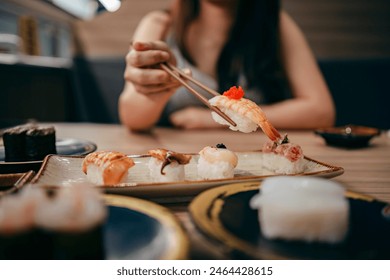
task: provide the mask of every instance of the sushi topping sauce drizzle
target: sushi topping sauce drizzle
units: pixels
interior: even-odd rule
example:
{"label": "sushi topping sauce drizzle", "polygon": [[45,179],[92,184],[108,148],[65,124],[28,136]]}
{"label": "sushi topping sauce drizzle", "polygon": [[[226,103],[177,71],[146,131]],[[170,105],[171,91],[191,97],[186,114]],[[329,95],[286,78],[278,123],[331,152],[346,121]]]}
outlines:
{"label": "sushi topping sauce drizzle", "polygon": [[162,162],[160,173],[165,176],[164,169],[167,165],[168,165],[173,162],[176,162],[183,165],[189,163],[191,159],[191,156],[164,149],[156,149],[152,150],[149,150],[148,154]]}
{"label": "sushi topping sauce drizzle", "polygon": [[171,163],[176,161],[177,163],[177,160],[172,153],[168,151],[164,160],[161,166],[160,174],[165,175],[165,172],[163,171],[165,167]]}
{"label": "sushi topping sauce drizzle", "polygon": [[237,87],[236,86],[232,86],[231,88],[222,94],[230,99],[234,99],[239,100],[244,96],[244,91],[241,86]]}

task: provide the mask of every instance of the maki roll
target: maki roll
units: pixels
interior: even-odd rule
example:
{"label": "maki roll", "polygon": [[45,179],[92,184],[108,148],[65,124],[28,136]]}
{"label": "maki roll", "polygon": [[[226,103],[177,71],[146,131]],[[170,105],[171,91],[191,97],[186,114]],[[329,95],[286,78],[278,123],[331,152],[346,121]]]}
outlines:
{"label": "maki roll", "polygon": [[107,210],[98,190],[92,186],[84,184],[75,184],[55,191],[51,198],[37,208],[35,215],[35,222],[37,226],[45,231],[52,238],[53,259],[104,259],[104,252],[102,226],[107,215]]}
{"label": "maki roll", "polygon": [[208,146],[202,149],[199,153],[199,159],[197,165],[198,176],[202,179],[215,179],[234,178],[234,169],[238,163],[238,159],[237,155],[233,152],[227,149],[225,145],[219,144],[215,147]]}
{"label": "maki roll", "polygon": [[10,162],[14,161],[15,162],[25,161],[27,159],[26,152],[25,144],[26,134],[29,129],[32,128],[32,125],[22,125],[5,130],[3,134],[3,140],[5,151],[5,161]]}
{"label": "maki roll", "polygon": [[47,198],[42,190],[34,189],[27,189],[22,192],[17,194],[4,196],[0,201],[0,259],[47,259],[51,258],[51,243],[49,238],[36,228],[35,223],[35,212],[38,206],[39,205],[44,204]]}
{"label": "maki roll", "polygon": [[49,192],[38,186],[34,185],[26,186],[20,193],[6,196],[0,200],[0,259],[104,259],[102,226],[107,215],[107,210],[99,191],[94,187],[86,184],[80,185],[75,184]]}
{"label": "maki roll", "polygon": [[43,160],[47,154],[57,154],[56,147],[56,139],[55,130],[53,126],[49,126],[47,127],[35,127],[27,130],[25,137],[26,137],[25,142],[25,147],[27,160]]}
{"label": "maki roll", "polygon": [[55,130],[53,126],[44,127],[33,124],[24,125],[15,127],[5,130],[3,134],[3,139],[5,150],[5,161],[9,162],[13,161],[16,162],[25,161],[42,160],[47,154],[56,154],[56,141]]}
{"label": "maki roll", "polygon": [[98,185],[115,185],[126,181],[128,176],[128,170],[135,165],[134,161],[128,157],[124,154],[118,152],[100,151],[98,152],[94,152],[86,156],[83,161],[82,166],[82,171],[87,175],[87,179],[91,182]]}
{"label": "maki roll", "polygon": [[191,156],[171,151],[164,149],[155,149],[148,152],[151,157],[148,165],[150,172],[151,179],[157,182],[164,182],[181,181],[185,180],[185,172],[184,165],[188,164],[191,160]]}

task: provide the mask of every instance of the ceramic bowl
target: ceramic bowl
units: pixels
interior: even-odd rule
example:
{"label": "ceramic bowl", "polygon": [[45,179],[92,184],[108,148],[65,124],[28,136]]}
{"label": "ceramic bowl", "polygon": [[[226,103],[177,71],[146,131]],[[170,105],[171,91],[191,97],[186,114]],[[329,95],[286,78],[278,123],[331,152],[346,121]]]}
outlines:
{"label": "ceramic bowl", "polygon": [[380,130],[376,128],[363,126],[353,125],[344,125],[346,126],[323,128],[315,130],[315,134],[319,135],[324,138],[325,141],[328,145],[333,146],[343,147],[350,148],[356,148],[367,147],[371,139],[375,136],[380,135]]}

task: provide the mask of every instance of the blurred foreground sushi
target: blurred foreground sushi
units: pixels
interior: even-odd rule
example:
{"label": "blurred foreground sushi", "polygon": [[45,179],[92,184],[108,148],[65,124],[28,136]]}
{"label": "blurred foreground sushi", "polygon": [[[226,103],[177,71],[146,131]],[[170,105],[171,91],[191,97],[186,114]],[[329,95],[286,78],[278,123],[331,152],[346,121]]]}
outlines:
{"label": "blurred foreground sushi", "polygon": [[80,184],[57,189],[50,192],[36,185],[28,185],[19,193],[6,196],[0,200],[0,259],[104,259],[102,226],[107,216],[107,209],[98,189],[90,185]]}
{"label": "blurred foreground sushi", "polygon": [[36,228],[35,223],[35,211],[39,204],[46,200],[46,195],[42,192],[38,192],[27,190],[20,193],[9,195],[2,197],[0,201],[0,259],[16,260],[17,259],[51,259],[51,249],[50,240],[43,235],[41,231]]}
{"label": "blurred foreground sushi", "polygon": [[65,188],[60,188],[43,204],[36,208],[35,221],[36,226],[50,236],[53,250],[52,255],[53,259],[104,259],[103,229],[102,227],[107,215],[107,209],[101,196],[99,191],[92,185],[80,184],[76,184]]}
{"label": "blurred foreground sushi", "polygon": [[276,177],[268,178],[262,182],[260,192],[250,200],[250,205],[252,209],[258,209],[259,220],[261,231],[264,237],[271,239],[300,240],[310,242],[316,242],[337,243],[343,241],[348,231],[349,205],[347,200],[344,195],[344,188],[335,182],[321,178],[307,177],[294,177],[280,176]]}

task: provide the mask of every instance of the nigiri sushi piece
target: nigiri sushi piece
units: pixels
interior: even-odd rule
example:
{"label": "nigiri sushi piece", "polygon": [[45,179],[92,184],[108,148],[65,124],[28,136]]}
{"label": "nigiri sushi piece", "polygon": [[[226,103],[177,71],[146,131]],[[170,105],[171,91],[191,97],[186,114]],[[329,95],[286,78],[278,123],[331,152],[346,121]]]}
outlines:
{"label": "nigiri sushi piece", "polygon": [[135,165],[134,161],[128,157],[124,154],[118,152],[104,151],[98,151],[87,155],[84,159],[82,165],[82,171],[87,175],[87,179],[91,182],[98,185],[115,185],[127,181],[128,170]]}
{"label": "nigiri sushi piece", "polygon": [[282,138],[278,131],[273,126],[268,120],[264,113],[258,105],[249,99],[243,98],[244,92],[241,87],[231,87],[228,91],[224,92],[223,95],[213,97],[209,101],[210,104],[217,107],[237,124],[233,126],[213,111],[212,114],[213,119],[217,122],[224,125],[228,125],[231,130],[244,132],[245,133],[255,132],[259,126],[267,136],[273,141],[277,141]]}
{"label": "nigiri sushi piece", "polygon": [[234,169],[238,163],[238,159],[237,155],[233,152],[227,149],[225,145],[219,144],[215,147],[207,146],[200,151],[197,166],[198,177],[202,179],[215,179],[234,178]]}
{"label": "nigiri sushi piece", "polygon": [[343,241],[348,231],[349,211],[349,205],[347,200],[344,195],[344,190],[342,186],[335,182],[321,178],[309,177],[303,177],[279,176],[265,179],[262,183],[260,192],[250,200],[250,207],[253,209],[258,209],[258,216],[262,235],[267,238],[272,239],[297,240],[309,242],[314,242],[337,243]]}
{"label": "nigiri sushi piece", "polygon": [[294,174],[303,173],[306,168],[306,163],[302,149],[298,144],[289,143],[286,136],[285,140],[281,144],[271,141],[266,142],[263,146],[262,151],[263,152],[262,159],[262,163],[263,167],[269,170],[278,174]]}
{"label": "nigiri sushi piece", "polygon": [[151,157],[148,164],[149,169],[151,178],[156,182],[161,182],[184,181],[185,179],[185,170],[184,166],[189,163],[192,157],[188,155],[164,149],[154,149],[147,152]]}

